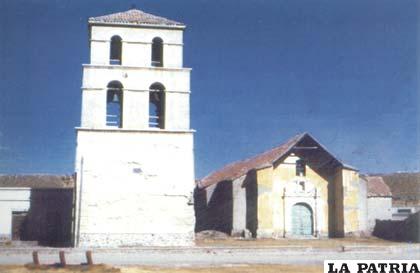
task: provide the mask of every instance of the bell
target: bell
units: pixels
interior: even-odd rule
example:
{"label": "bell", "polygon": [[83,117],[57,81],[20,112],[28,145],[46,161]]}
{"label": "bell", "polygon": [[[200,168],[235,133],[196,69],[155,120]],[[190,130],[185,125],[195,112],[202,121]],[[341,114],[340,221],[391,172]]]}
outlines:
{"label": "bell", "polygon": [[117,93],[114,93],[112,101],[115,102],[119,102],[119,95],[118,97]]}
{"label": "bell", "polygon": [[155,92],[154,95],[154,99],[156,102],[160,102],[160,93],[159,92]]}

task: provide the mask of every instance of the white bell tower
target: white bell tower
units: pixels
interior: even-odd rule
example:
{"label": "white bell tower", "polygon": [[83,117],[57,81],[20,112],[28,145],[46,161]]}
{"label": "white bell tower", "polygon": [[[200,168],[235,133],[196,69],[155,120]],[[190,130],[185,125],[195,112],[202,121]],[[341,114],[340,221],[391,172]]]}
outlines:
{"label": "white bell tower", "polygon": [[74,242],[76,246],[178,245],[192,244],[194,223],[193,207],[189,203],[194,184],[193,132],[190,128],[190,68],[183,68],[183,32],[186,25],[134,9],[89,19],[90,47],[90,64],[83,65],[82,102],[81,126],[77,128],[77,145],[75,166],[77,175],[74,232]]}

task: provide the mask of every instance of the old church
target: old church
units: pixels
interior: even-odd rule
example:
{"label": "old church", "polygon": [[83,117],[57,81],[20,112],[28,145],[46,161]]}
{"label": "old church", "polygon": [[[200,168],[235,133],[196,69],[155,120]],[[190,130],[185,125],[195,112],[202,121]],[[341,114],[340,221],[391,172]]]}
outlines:
{"label": "old church", "polygon": [[83,66],[81,126],[77,128],[76,169],[74,241],[75,246],[95,246],[102,245],[113,246],[144,245],[182,245],[191,244],[193,239],[194,217],[191,194],[194,183],[193,131],[190,127],[190,68],[183,67],[183,40],[184,24],[146,13],[136,9],[98,17],[89,18],[90,63]]}
{"label": "old church", "polygon": [[[358,170],[344,163],[333,155],[310,134],[305,133],[295,136],[278,146],[254,157],[230,164],[195,182],[193,138],[194,132],[190,125],[190,69],[183,66],[183,44],[184,24],[134,9],[88,19],[90,62],[83,65],[81,124],[76,129],[75,173],[70,175],[0,175],[0,242],[25,240],[52,246],[73,246],[78,247],[156,245],[190,245],[194,243],[194,231],[215,230],[236,236],[251,236],[255,238],[284,238],[292,237],[307,238],[340,237],[374,232],[379,220],[388,221],[392,216],[392,193],[383,180],[377,177],[360,176]],[[398,194],[399,201],[414,202],[405,192],[413,192],[411,184],[403,183],[411,189]],[[391,188],[403,188],[397,180]],[[387,221],[379,233],[389,230]],[[398,211],[407,212],[408,207],[400,207]]]}
{"label": "old church", "polygon": [[210,174],[197,182],[195,193],[196,223],[196,231],[209,230],[216,230],[230,234],[242,236],[247,233],[258,238],[307,237],[341,237],[347,235],[358,235],[365,225],[364,215],[366,196],[361,195],[361,187],[366,184],[360,183],[358,170],[345,164],[334,156],[314,138],[309,133],[303,133],[292,138],[281,145],[251,158],[230,164]]}

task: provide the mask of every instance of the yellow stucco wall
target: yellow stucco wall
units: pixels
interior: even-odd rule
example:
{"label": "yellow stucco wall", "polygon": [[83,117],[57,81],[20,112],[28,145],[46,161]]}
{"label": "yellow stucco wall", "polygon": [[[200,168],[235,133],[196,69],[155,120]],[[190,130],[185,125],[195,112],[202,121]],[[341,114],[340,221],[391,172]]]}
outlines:
{"label": "yellow stucco wall", "polygon": [[[283,234],[285,223],[285,207],[284,209],[285,202],[283,198],[284,189],[287,183],[296,179],[296,173],[295,164],[291,163],[287,163],[285,162],[281,163],[273,168],[268,168],[257,170],[257,182],[259,191],[258,202],[258,228],[261,229],[271,230],[276,234]],[[318,195],[323,199],[322,210],[322,219],[323,223],[321,232],[328,235],[328,181],[316,172],[309,166],[306,166],[306,179],[310,181],[316,187]]]}
{"label": "yellow stucco wall", "polygon": [[272,229],[273,224],[272,221],[272,195],[273,173],[273,167],[257,170],[256,174],[258,190],[258,229]]}
{"label": "yellow stucco wall", "polygon": [[[306,167],[306,174],[305,178],[309,181],[315,186],[317,190],[317,194],[324,200],[322,208],[323,220],[323,229],[318,231],[328,234],[328,181],[316,172],[308,165]],[[297,179],[296,174],[295,164],[287,163],[281,163],[274,170],[274,179],[275,183],[280,183],[281,193],[287,183]],[[281,202],[281,214],[275,215],[272,217],[279,217],[283,222],[284,218],[283,209],[284,202]],[[284,223],[281,224],[284,225]]]}
{"label": "yellow stucco wall", "polygon": [[348,235],[350,233],[354,233],[359,231],[359,210],[358,206],[359,202],[359,175],[357,171],[340,168],[336,172],[334,184],[334,192],[335,204],[334,213],[335,217],[334,221],[335,225],[335,234],[338,236]]}
{"label": "yellow stucco wall", "polygon": [[359,199],[359,177],[358,172],[353,170],[343,169],[343,195],[344,217],[344,230],[345,234],[357,232],[359,231],[359,211],[358,207]]}
{"label": "yellow stucco wall", "polygon": [[344,226],[343,203],[343,172],[341,168],[337,168],[334,178],[333,192],[332,197],[333,195],[331,202],[333,202],[333,213],[332,217],[334,217],[333,221],[333,226],[332,235],[334,236],[338,236],[340,237],[344,235]]}
{"label": "yellow stucco wall", "polygon": [[[308,165],[306,167],[306,174],[305,179],[314,185],[317,190],[318,197],[316,202],[317,206],[317,212],[314,211],[314,216],[321,215],[315,220],[320,233],[325,235],[332,234],[336,236],[340,236],[351,233],[357,232],[359,228],[359,213],[358,209],[359,197],[358,172],[353,170],[337,168],[335,174],[333,173],[328,177],[317,172]],[[284,191],[286,184],[297,179],[296,175],[295,162],[296,157],[287,158],[281,163],[273,167],[264,168],[256,171],[256,176],[258,188],[258,230],[266,232],[276,236],[281,237],[287,225],[285,221],[287,213],[285,207]],[[333,183],[332,193],[328,194],[328,187],[329,183]],[[328,228],[332,228],[331,232]]]}

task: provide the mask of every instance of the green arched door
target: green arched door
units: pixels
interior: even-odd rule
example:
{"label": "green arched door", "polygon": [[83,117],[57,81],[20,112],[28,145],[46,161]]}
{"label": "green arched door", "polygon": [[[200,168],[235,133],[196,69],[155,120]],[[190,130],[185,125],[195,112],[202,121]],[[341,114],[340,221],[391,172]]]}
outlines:
{"label": "green arched door", "polygon": [[295,235],[305,236],[309,236],[313,234],[313,217],[311,208],[306,204],[302,203],[296,203],[292,208],[292,233]]}

